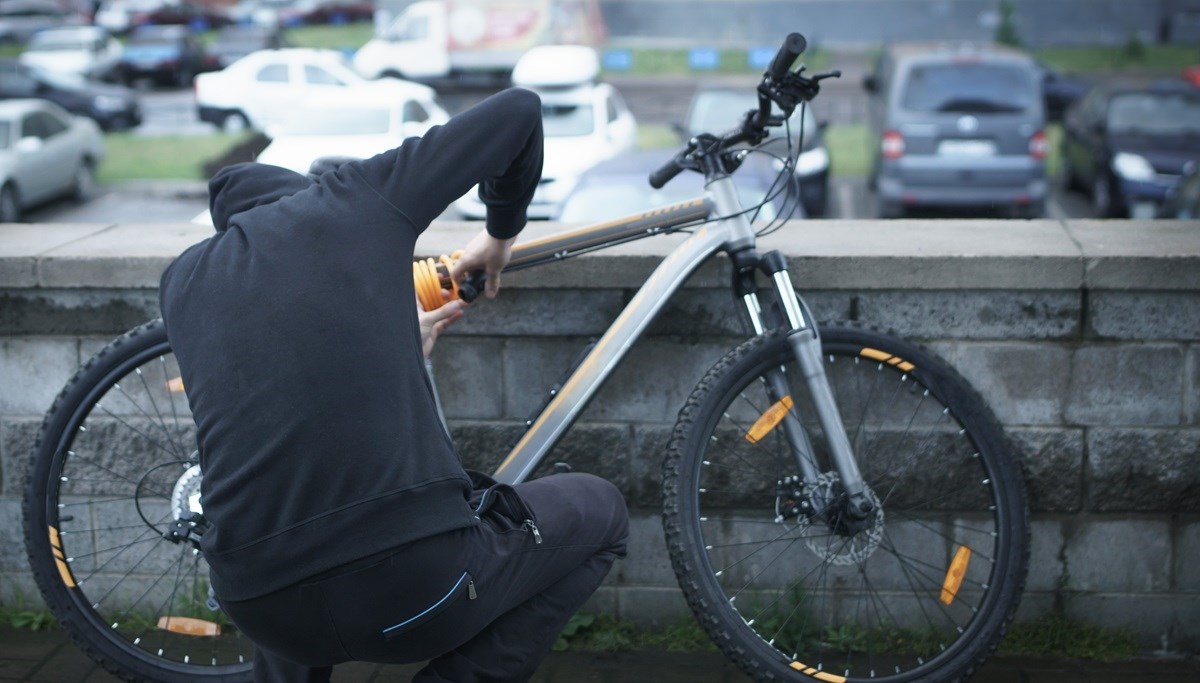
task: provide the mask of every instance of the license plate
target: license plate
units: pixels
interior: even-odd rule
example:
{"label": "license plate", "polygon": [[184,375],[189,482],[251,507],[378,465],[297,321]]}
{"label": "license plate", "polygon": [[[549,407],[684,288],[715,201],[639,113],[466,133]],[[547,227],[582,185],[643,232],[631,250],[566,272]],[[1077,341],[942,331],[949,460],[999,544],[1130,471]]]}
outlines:
{"label": "license plate", "polygon": [[972,140],[956,139],[941,141],[938,146],[938,154],[944,156],[960,156],[975,157],[992,156],[996,154],[995,144],[989,140]]}

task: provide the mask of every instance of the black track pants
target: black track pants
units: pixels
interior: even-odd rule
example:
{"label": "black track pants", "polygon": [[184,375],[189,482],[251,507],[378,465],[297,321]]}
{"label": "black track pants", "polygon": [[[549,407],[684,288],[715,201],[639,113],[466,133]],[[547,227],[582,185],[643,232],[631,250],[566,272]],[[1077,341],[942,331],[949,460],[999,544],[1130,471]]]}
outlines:
{"label": "black track pants", "polygon": [[[387,663],[406,663],[429,660],[414,681],[524,681],[533,675],[567,621],[598,587],[616,558],[625,556],[629,517],[621,493],[608,481],[586,474],[558,474],[513,486],[527,510],[516,513],[511,505],[493,505],[476,526],[411,543],[381,557],[368,558],[260,598],[223,604],[230,618],[256,643],[255,680],[261,682],[328,681],[335,663],[353,660]],[[520,518],[532,511],[533,526]]]}

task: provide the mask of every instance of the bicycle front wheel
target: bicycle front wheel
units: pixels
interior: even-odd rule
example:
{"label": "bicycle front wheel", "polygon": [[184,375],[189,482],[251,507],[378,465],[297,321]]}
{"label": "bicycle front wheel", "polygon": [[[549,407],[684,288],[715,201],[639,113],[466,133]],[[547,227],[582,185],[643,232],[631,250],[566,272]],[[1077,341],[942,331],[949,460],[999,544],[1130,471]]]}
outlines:
{"label": "bicycle front wheel", "polygon": [[25,541],[32,571],[47,605],[78,646],[109,671],[130,681],[250,681],[254,647],[222,614],[210,597],[207,566],[193,538],[168,537],[178,521],[200,511],[200,473],[194,427],[180,376],[160,320],[135,329],[104,348],[73,377],[54,402],[43,423],[29,475],[24,504]]}
{"label": "bicycle front wheel", "polygon": [[[744,343],[710,369],[681,412],[663,465],[664,526],[673,566],[691,609],[714,642],[747,673],[759,680],[951,681],[966,677],[995,649],[1013,615],[1023,587],[1028,559],[1028,517],[1021,476],[999,423],[966,381],[927,349],[864,329],[832,328],[821,331],[825,370],[874,510],[861,520],[839,507],[846,497],[786,335],[775,332]],[[815,477],[802,477],[801,459],[814,463]],[[779,396],[780,377],[791,394]]]}

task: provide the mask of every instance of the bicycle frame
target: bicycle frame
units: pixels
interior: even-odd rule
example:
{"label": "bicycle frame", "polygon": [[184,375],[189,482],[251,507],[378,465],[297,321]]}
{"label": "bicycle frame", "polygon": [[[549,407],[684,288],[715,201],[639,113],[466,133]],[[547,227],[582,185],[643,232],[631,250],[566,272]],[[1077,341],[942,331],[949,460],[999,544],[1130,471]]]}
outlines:
{"label": "bicycle frame", "polygon": [[[757,264],[755,232],[739,200],[733,181],[725,174],[708,182],[705,197],[515,247],[508,270],[518,270],[644,237],[676,231],[703,218],[717,216],[716,221],[702,225],[658,265],[641,288],[542,411],[493,475],[499,482],[514,483],[524,481],[536,469],[667,302],[699,266],[719,251],[733,256],[750,254]],[[781,256],[771,278],[792,332],[789,337],[813,400],[824,433],[830,436],[830,453],[852,503],[861,507],[864,501],[862,480],[824,372],[816,326],[794,290]],[[810,444],[796,417],[789,411],[783,425],[806,483],[816,484],[818,471]],[[743,294],[746,318],[756,335],[766,331],[757,292]],[[791,392],[782,368],[772,375],[772,400],[783,401]]]}

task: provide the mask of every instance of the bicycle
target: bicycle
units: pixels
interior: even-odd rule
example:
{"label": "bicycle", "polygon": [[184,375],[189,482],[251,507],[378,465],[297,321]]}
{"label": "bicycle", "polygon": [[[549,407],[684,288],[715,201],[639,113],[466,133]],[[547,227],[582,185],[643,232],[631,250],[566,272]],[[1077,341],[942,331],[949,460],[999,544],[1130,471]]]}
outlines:
{"label": "bicycle", "polygon": [[[792,66],[806,45],[800,34],[791,34],[758,86],[759,106],[728,134],[698,136],[649,179],[659,187],[684,169],[701,171],[708,181],[706,197],[516,246],[507,271],[521,270],[652,235],[687,231],[692,234],[661,263],[606,332],[549,398],[493,477],[512,484],[530,476],[675,291],[704,261],[723,252],[733,266],[731,287],[752,337],[729,352],[705,374],[680,411],[662,466],[663,522],[671,561],[683,593],[698,622],[723,652],[756,680],[950,680],[969,676],[997,646],[1021,598],[1029,555],[1029,522],[1021,475],[1002,429],[982,398],[959,374],[929,350],[887,334],[856,327],[817,326],[806,304],[796,295],[782,254],[756,252],[756,238],[778,224],[756,231],[729,178],[749,151],[817,93],[824,74],[809,77]],[[115,340],[78,371],[54,402],[43,423],[26,491],[25,534],[31,565],[46,602],[79,646],[107,669],[132,680],[248,680],[253,647],[221,613],[211,593],[197,539],[205,524],[199,492],[201,473],[186,397],[161,321],[152,321]],[[417,291],[438,299],[443,286],[469,300],[482,284],[474,275],[460,285],[444,277],[450,258],[415,264]]]}

